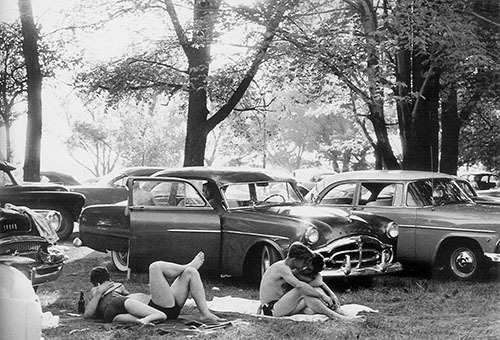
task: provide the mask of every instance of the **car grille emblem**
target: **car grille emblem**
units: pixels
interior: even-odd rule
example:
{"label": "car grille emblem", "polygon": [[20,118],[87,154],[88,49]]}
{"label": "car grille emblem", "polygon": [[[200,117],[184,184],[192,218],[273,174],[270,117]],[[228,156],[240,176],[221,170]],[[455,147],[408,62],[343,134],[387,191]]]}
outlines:
{"label": "car grille emblem", "polygon": [[2,231],[4,232],[17,230],[18,228],[17,224],[13,223],[9,224],[6,224],[2,225]]}

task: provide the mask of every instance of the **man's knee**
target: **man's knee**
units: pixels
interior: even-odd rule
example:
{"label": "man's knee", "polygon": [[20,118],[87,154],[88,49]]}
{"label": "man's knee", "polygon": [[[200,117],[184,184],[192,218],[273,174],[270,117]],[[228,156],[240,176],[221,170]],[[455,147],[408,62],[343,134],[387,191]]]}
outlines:
{"label": "man's knee", "polygon": [[198,270],[192,267],[186,267],[181,275],[187,276],[190,277],[200,277]]}
{"label": "man's knee", "polygon": [[161,271],[163,261],[155,261],[149,265],[149,272]]}

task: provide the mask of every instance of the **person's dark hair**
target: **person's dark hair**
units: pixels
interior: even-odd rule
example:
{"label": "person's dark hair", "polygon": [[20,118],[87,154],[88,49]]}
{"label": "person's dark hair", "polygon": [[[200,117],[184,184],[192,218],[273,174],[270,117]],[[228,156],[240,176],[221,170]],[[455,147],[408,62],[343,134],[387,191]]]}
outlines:
{"label": "person's dark hair", "polygon": [[311,275],[316,275],[319,273],[323,270],[325,265],[324,258],[321,254],[315,252],[311,261],[312,269]]}
{"label": "person's dark hair", "polygon": [[203,186],[207,193],[207,199],[211,199],[213,198],[220,199],[218,193],[218,189],[216,184],[210,181],[208,181],[203,184]]}
{"label": "person's dark hair", "polygon": [[313,253],[310,249],[300,242],[294,242],[290,247],[288,251],[288,256],[289,258],[293,258],[299,260],[303,260],[301,259],[308,261],[313,257]]}
{"label": "person's dark hair", "polygon": [[91,283],[95,286],[109,280],[110,277],[109,272],[105,267],[99,266],[101,267],[96,267],[91,270],[90,275],[90,279]]}

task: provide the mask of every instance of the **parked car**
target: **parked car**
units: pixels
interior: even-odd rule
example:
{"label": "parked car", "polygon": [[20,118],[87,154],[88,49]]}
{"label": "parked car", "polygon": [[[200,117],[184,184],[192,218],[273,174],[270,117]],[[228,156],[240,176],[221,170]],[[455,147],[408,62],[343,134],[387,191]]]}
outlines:
{"label": "parked car", "polygon": [[49,210],[33,210],[8,204],[4,207],[0,207],[0,255],[4,262],[10,262],[14,266],[21,270],[31,280],[31,284],[36,287],[43,283],[55,280],[59,277],[64,265],[65,256],[63,251],[54,245],[59,239],[56,232],[61,222],[61,215],[57,211]]}
{"label": "parked car", "polygon": [[41,171],[40,174],[41,179],[39,180],[43,183],[53,183],[60,184],[66,186],[80,185],[81,183],[72,176],[68,174],[60,172],[54,171]]}
{"label": "parked car", "polygon": [[129,167],[113,171],[101,177],[95,182],[89,185],[82,185],[69,187],[70,191],[80,193],[86,197],[85,206],[100,204],[112,204],[126,200],[128,195],[126,185],[127,179],[132,176],[149,176],[156,172],[166,169],[162,167],[144,167]]}
{"label": "parked car", "polygon": [[67,239],[73,233],[74,224],[78,219],[85,200],[84,196],[80,194],[70,192],[65,186],[49,183],[29,182],[18,182],[12,174],[12,171],[16,169],[6,162],[0,161],[0,207],[8,203],[20,206],[26,206],[32,209],[46,209],[58,211],[62,217],[61,223],[57,233],[61,240]]}
{"label": "parked car", "polygon": [[[164,260],[185,263],[201,250],[205,252],[205,261],[203,269],[213,274],[244,276],[258,280],[271,263],[284,258],[292,242],[300,241],[324,255],[326,260],[325,276],[369,276],[395,273],[402,270],[401,264],[392,261],[398,232],[397,224],[385,218],[365,213],[348,214],[338,209],[325,209],[305,204],[292,178],[257,169],[190,167],[174,170],[164,170],[151,177],[131,177],[128,182],[128,202],[122,204],[89,206],[83,210],[80,220],[80,239],[84,245],[99,251],[111,251],[113,264],[120,270],[144,270],[154,260]],[[212,191],[210,201],[219,200],[220,209],[216,210],[202,194],[202,189]]]}
{"label": "parked car", "polygon": [[[470,182],[462,178],[457,178],[456,180],[461,189],[476,203],[483,204],[500,205],[500,189],[478,190],[474,189]],[[496,192],[499,195],[495,195]]]}
{"label": "parked car", "polygon": [[499,176],[491,172],[474,172],[472,173],[467,173],[460,176],[462,178],[470,182],[473,187],[477,190],[486,190],[499,187]]}
{"label": "parked car", "polygon": [[443,269],[454,278],[458,280],[471,280],[480,277],[491,264],[500,262],[500,207],[494,205],[476,204],[460,189],[455,176],[438,173],[414,171],[374,171],[359,171],[327,176],[312,189],[306,198],[320,206],[337,207],[349,211],[364,211],[387,217],[398,223],[400,230],[397,247],[396,259],[404,264],[414,263],[427,265],[435,269]]}

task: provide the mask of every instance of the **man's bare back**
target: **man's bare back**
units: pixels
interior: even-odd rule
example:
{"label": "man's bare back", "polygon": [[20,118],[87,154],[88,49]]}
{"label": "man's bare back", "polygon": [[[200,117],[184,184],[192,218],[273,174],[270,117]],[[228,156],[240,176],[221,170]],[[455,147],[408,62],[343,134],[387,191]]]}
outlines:
{"label": "man's bare back", "polygon": [[260,287],[260,300],[263,305],[267,304],[271,302],[279,300],[288,290],[289,285],[284,278],[288,273],[293,274],[290,267],[286,265],[285,260],[282,260],[277,262],[270,266],[268,270],[264,273]]}

